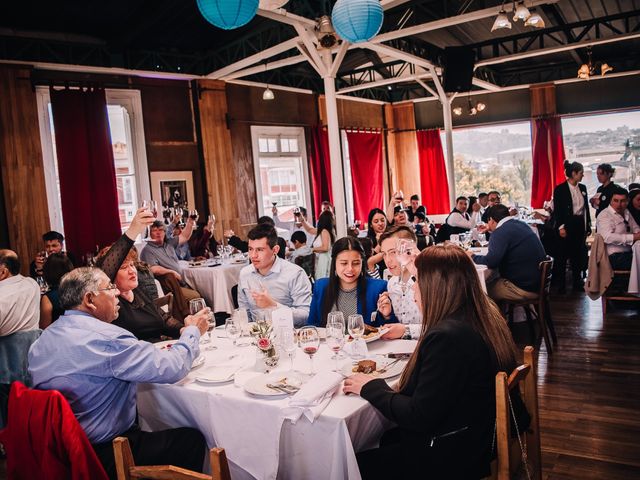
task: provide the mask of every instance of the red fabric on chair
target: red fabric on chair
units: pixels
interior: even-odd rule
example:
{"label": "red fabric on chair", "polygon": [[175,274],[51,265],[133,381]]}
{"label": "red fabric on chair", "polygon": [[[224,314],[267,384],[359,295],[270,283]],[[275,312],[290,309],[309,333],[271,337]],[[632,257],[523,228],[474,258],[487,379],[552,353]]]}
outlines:
{"label": "red fabric on chair", "polygon": [[313,194],[314,212],[317,218],[321,211],[321,203],[326,200],[333,204],[329,145],[328,138],[328,132],[320,125],[306,128],[308,143],[309,162],[311,167],[311,178]]}
{"label": "red fabric on chair", "polygon": [[19,382],[13,382],[9,398],[8,423],[6,428],[0,432],[0,442],[4,445],[7,455],[7,474],[9,479],[71,479],[78,480],[82,479],[99,480],[108,478],[89,441],[74,415],[66,399],[57,390],[41,391],[29,389]]}
{"label": "red fabric on chair", "polygon": [[347,132],[347,136],[352,178],[354,209],[354,219],[366,219],[372,207],[383,207],[383,181],[382,158],[382,135],[378,133]]}
{"label": "red fabric on chair", "polygon": [[67,250],[80,258],[88,252],[94,252],[97,245],[102,246],[112,243],[121,235],[113,151],[111,143],[106,101],[104,90],[96,89],[90,91],[76,90],[55,90],[51,87],[50,91],[59,175],[63,219]]}
{"label": "red fabric on chair", "polygon": [[542,208],[545,201],[550,200],[554,188],[565,181],[563,163],[565,159],[561,121],[560,117],[554,116],[548,118],[532,120],[532,142],[533,146],[532,169],[532,183],[531,204],[532,208]]}
{"label": "red fabric on chair", "polygon": [[417,131],[417,137],[419,163],[421,178],[421,191],[423,204],[426,206],[428,214],[446,214],[451,210],[448,185],[448,179],[440,136],[440,130]]}

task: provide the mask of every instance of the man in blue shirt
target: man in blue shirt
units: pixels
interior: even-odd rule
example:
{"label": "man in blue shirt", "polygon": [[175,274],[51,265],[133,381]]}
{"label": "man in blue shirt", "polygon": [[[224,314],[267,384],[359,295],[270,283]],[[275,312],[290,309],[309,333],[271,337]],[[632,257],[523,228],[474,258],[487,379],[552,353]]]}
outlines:
{"label": "man in blue shirt", "polygon": [[491,235],[489,242],[487,256],[470,254],[475,263],[485,265],[489,268],[498,270],[499,276],[489,280],[487,284],[487,294],[496,301],[514,301],[524,299],[533,299],[537,297],[540,284],[540,276],[539,265],[547,256],[539,238],[527,224],[510,215],[509,209],[505,205],[497,204],[487,210],[487,225]]}
{"label": "man in blue shirt", "polygon": [[257,226],[248,233],[249,255],[252,264],[243,268],[240,273],[238,292],[238,299],[239,307],[249,310],[253,318],[256,310],[275,308],[286,306],[291,308],[295,327],[305,326],[308,317],[311,301],[311,285],[307,275],[301,267],[278,257],[279,250],[277,233],[271,225],[262,224]]}
{"label": "man in blue shirt", "polygon": [[206,331],[209,312],[204,310],[196,315],[185,318],[185,327],[180,338],[170,349],[161,350],[146,342],[140,341],[127,331],[110,323],[118,317],[119,292],[102,270],[92,268],[78,268],[64,276],[59,287],[60,302],[65,312],[54,324],[47,328],[29,350],[29,369],[35,388],[60,391],[65,397],[110,477],[115,479],[115,467],[111,442],[115,437],[124,436],[129,439],[136,465],[172,464],[200,471],[203,465],[205,447],[204,438],[198,430],[185,428],[155,432],[142,432],[136,425],[136,391],[138,382],[172,383],[181,379],[189,372],[192,362],[199,354],[199,337]]}

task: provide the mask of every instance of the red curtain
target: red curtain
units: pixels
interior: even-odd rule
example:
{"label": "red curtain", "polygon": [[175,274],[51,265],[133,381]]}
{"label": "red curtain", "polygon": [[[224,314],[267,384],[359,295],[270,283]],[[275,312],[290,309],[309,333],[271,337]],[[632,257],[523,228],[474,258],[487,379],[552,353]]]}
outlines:
{"label": "red curtain", "polygon": [[333,204],[332,193],[329,144],[328,139],[328,132],[320,125],[306,128],[309,150],[309,161],[311,168],[311,177],[313,194],[314,210],[317,219],[321,210],[321,202],[327,200]]}
{"label": "red curtain", "polygon": [[450,204],[447,174],[439,130],[429,130],[427,131],[418,131],[417,136],[419,164],[421,176],[421,191],[423,203],[426,206],[428,214],[442,214],[449,213],[451,207]]}
{"label": "red curtain", "polygon": [[382,134],[378,133],[347,132],[347,136],[351,168],[354,205],[354,218],[363,220],[367,218],[371,208],[383,206]]}
{"label": "red curtain", "polygon": [[67,250],[71,252],[78,258],[87,253],[95,251],[96,245],[103,246],[116,240],[121,234],[113,152],[110,135],[106,102],[104,90],[100,89],[88,90],[58,90],[50,89],[50,93],[55,133],[63,218]]}
{"label": "red curtain", "polygon": [[542,208],[545,200],[550,200],[554,188],[565,180],[563,165],[565,157],[561,121],[560,117],[555,116],[547,118],[533,120],[531,124],[532,128],[533,157],[532,162],[532,183],[531,206],[535,208]]}

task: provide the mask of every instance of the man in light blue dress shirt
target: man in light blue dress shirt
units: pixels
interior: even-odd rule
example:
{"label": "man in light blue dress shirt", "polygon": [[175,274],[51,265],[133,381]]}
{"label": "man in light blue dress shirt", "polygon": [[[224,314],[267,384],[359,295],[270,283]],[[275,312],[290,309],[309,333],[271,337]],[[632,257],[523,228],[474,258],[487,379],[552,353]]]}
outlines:
{"label": "man in light blue dress shirt", "polygon": [[277,233],[274,228],[269,225],[258,225],[248,233],[249,257],[252,263],[241,270],[239,279],[238,296],[239,307],[248,310],[255,320],[255,311],[261,309],[277,308],[283,306],[290,307],[293,315],[294,325],[298,327],[305,325],[308,317],[311,301],[311,285],[307,275],[301,267],[278,257]]}
{"label": "man in light blue dress shirt", "polygon": [[35,388],[46,390],[55,389],[64,395],[110,477],[115,478],[115,467],[111,442],[116,436],[128,437],[137,465],[172,464],[200,471],[203,465],[205,446],[203,435],[197,429],[185,428],[150,433],[140,431],[136,424],[136,391],[138,382],[172,383],[180,380],[189,372],[192,362],[199,354],[199,338],[207,329],[207,311],[185,318],[185,327],[179,340],[169,349],[161,350],[146,342],[140,341],[127,331],[110,323],[118,317],[118,290],[101,270],[93,268],[78,268],[64,276],[59,287],[60,303],[66,311],[57,321],[45,330],[29,350],[29,369]]}

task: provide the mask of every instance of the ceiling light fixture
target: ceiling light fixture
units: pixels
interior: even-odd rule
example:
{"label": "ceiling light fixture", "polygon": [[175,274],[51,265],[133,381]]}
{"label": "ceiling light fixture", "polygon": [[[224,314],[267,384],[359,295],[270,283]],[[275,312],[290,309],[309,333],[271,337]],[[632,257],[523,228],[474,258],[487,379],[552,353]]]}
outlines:
{"label": "ceiling light fixture", "polygon": [[511,23],[508,18],[504,9],[502,8],[497,16],[491,29],[491,32],[501,29],[511,29],[512,27]]}
{"label": "ceiling light fixture", "polygon": [[514,4],[514,14],[513,21],[515,22],[519,20],[526,21],[531,15],[529,9],[525,6],[524,1],[520,1],[515,7],[515,1]]}
{"label": "ceiling light fixture", "polygon": [[[513,18],[513,22],[523,21],[525,26],[536,28],[545,28],[545,23],[541,15],[533,10],[526,7],[525,0],[521,0],[516,3],[516,0],[513,0],[512,6]],[[511,22],[507,16],[504,6],[507,2],[503,0],[500,10],[495,20],[491,29],[491,32],[501,29],[511,29],[512,25]]]}
{"label": "ceiling light fixture", "polygon": [[596,75],[598,70],[600,71],[600,75],[603,76],[608,72],[613,71],[613,67],[607,63],[599,62],[599,61],[594,64],[592,60],[592,52],[591,47],[587,47],[587,51],[588,59],[587,63],[581,65],[577,73],[577,78],[588,80],[592,76]]}
{"label": "ceiling light fixture", "polygon": [[[268,83],[266,88],[263,92],[262,99],[265,101],[269,101],[274,100],[275,96],[274,92],[270,89],[269,85]],[[267,64],[265,61],[265,73],[267,70]]]}
{"label": "ceiling light fixture", "polygon": [[534,10],[526,20],[525,22],[525,26],[527,26],[535,28],[545,28],[545,23],[541,16],[536,12]]}
{"label": "ceiling light fixture", "polygon": [[[472,103],[470,97],[468,97],[467,100],[468,101],[467,106],[466,113],[471,116],[474,116],[486,109],[486,104],[482,102],[478,102]],[[452,113],[457,116],[462,116],[464,110],[462,106],[457,106],[452,108]]]}
{"label": "ceiling light fixture", "polygon": [[462,114],[462,107],[457,106],[459,107],[453,107],[452,112],[457,116],[461,116]]}

